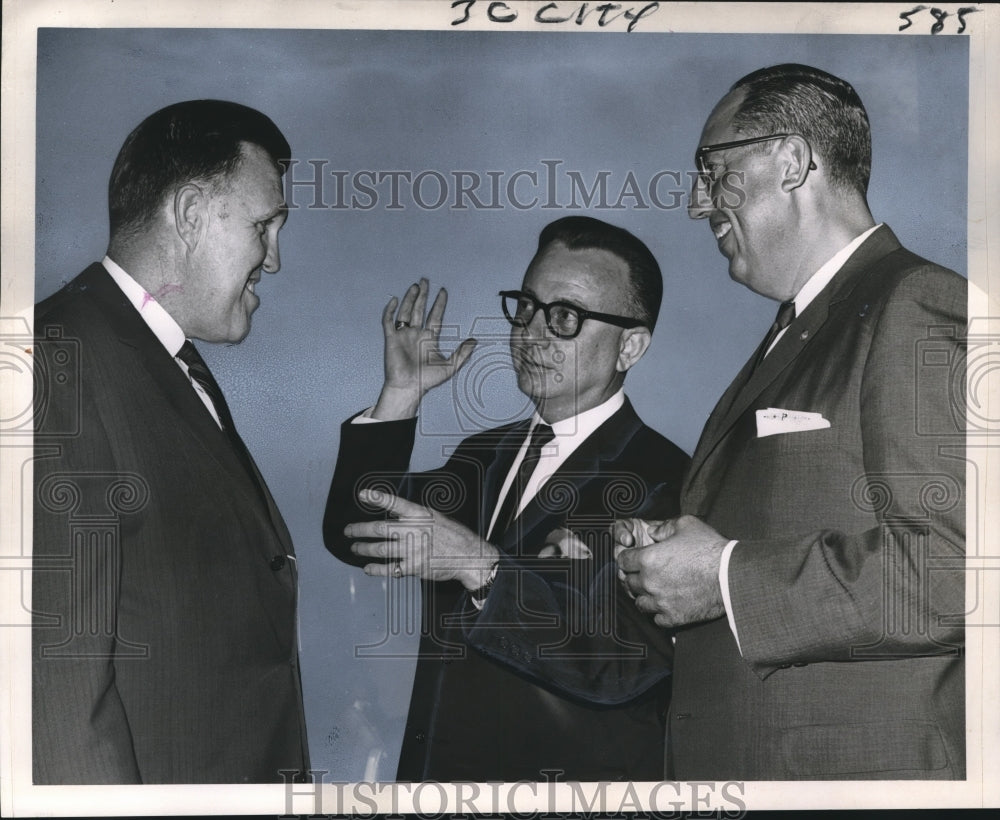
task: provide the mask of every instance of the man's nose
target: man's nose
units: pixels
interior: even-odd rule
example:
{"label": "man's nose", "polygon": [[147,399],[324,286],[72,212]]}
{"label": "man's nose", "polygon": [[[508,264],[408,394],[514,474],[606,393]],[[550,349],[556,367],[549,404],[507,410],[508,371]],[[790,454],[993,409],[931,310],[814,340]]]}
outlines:
{"label": "man's nose", "polygon": [[688,205],[688,214],[691,219],[704,219],[708,217],[714,208],[711,197],[708,181],[703,174],[698,173],[693,182]]}
{"label": "man's nose", "polygon": [[547,326],[544,310],[538,309],[534,313],[529,321],[522,326],[521,333],[522,338],[540,340],[547,340],[553,338],[553,335]]}
{"label": "man's nose", "polygon": [[267,273],[273,274],[278,272],[280,268],[280,254],[277,240],[268,243],[268,249],[262,266],[262,270]]}

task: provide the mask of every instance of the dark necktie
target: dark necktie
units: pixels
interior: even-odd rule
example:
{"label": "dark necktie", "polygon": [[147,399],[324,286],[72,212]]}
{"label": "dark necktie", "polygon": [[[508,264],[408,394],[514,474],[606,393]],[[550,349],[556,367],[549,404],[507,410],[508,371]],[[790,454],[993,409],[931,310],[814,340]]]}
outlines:
{"label": "dark necktie", "polygon": [[220,387],[195,347],[190,341],[186,340],[176,356],[187,365],[190,377],[200,385],[212,402],[221,423],[222,429],[232,444],[248,473],[259,488],[257,473],[249,453],[237,432],[230,412]]}
{"label": "dark necktie", "polygon": [[233,420],[220,387],[195,347],[190,341],[186,340],[176,356],[187,365],[189,375],[203,389],[210,399],[215,409],[223,430],[230,435],[234,428]]}
{"label": "dark necktie", "polygon": [[540,458],[543,447],[553,439],[554,435],[552,428],[548,425],[541,423],[536,426],[532,432],[528,447],[516,473],[515,478],[508,491],[496,519],[496,523],[493,529],[493,533],[499,535],[509,528],[517,516],[517,512],[525,488]]}
{"label": "dark necktie", "polygon": [[794,301],[784,302],[780,305],[774,322],[769,329],[762,345],[757,359],[754,366],[754,370],[759,368],[772,344],[780,332],[791,324],[795,317],[795,306]]}

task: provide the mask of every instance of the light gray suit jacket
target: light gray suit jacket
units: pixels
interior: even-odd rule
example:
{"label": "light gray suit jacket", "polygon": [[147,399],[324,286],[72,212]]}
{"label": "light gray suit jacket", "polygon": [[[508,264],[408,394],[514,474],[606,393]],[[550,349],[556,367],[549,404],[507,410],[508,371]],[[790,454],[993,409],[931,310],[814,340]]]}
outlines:
{"label": "light gray suit jacket", "polygon": [[[798,317],[752,376],[749,361],[707,421],[682,492],[682,512],[700,516],[727,538],[739,539],[728,569],[739,649],[725,617],[678,632],[667,746],[674,776],[680,779],[959,778],[964,776],[963,572],[965,520],[964,395],[966,280],[907,252],[885,226],[868,238],[815,300]],[[767,408],[821,413],[830,428],[758,437],[755,412]]]}

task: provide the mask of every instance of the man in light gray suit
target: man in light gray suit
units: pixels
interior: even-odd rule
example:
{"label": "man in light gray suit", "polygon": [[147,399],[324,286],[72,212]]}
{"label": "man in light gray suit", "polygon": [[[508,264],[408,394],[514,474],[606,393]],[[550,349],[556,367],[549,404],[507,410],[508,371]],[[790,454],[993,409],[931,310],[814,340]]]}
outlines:
{"label": "man in light gray suit", "polygon": [[689,214],[708,221],[734,280],[783,305],[775,324],[720,400],[704,428],[681,494],[682,517],[668,521],[623,520],[616,524],[620,570],[640,609],[677,631],[668,737],[668,774],[679,779],[893,779],[964,778],[965,769],[963,638],[964,587],[964,355],[966,280],[905,250],[887,226],[875,223],[866,201],[871,155],[869,122],[861,101],[848,82],[807,66],[785,65],[756,71],[734,84],[705,124],[696,156],[700,173]]}

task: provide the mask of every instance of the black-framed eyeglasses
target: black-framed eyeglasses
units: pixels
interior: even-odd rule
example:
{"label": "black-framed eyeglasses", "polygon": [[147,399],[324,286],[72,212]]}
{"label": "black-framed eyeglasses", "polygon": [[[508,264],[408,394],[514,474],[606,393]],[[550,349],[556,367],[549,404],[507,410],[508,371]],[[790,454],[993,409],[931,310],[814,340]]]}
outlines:
{"label": "black-framed eyeglasses", "polygon": [[[696,150],[695,158],[696,168],[700,174],[707,176],[709,172],[705,160],[708,155],[715,152],[781,139],[793,136],[802,136],[792,133],[781,133],[771,135],[738,140],[702,146]],[[809,170],[817,170],[817,166],[810,156]]]}
{"label": "black-framed eyeglasses", "polygon": [[645,325],[642,320],[587,310],[567,302],[561,301],[543,303],[527,293],[516,290],[499,291],[505,316],[514,327],[525,327],[530,323],[538,310],[543,310],[547,328],[557,337],[567,339],[578,335],[585,320],[592,319],[626,328],[631,328]]}

